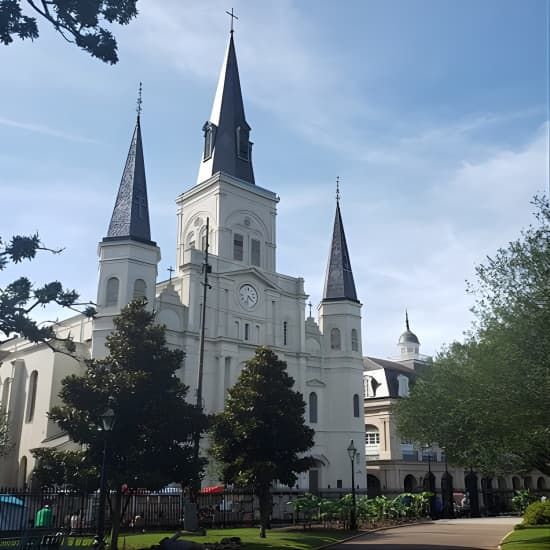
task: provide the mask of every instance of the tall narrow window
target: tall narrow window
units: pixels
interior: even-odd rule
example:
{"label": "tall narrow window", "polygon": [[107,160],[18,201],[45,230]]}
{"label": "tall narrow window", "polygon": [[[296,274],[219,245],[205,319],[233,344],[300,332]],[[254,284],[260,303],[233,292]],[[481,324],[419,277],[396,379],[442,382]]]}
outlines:
{"label": "tall narrow window", "polygon": [[119,279],[115,277],[112,277],[107,280],[105,306],[115,306],[118,304],[119,286]]}
{"label": "tall narrow window", "polygon": [[356,329],[352,329],[351,334],[351,343],[352,351],[358,351],[358,333]]}
{"label": "tall narrow window", "polygon": [[240,325],[239,321],[235,321],[235,338],[239,339],[240,337]]}
{"label": "tall narrow window", "polygon": [[250,336],[249,332],[250,326],[248,323],[245,323],[244,328],[244,340],[247,341],[249,340],[249,336]]}
{"label": "tall narrow window", "polygon": [[134,284],[134,290],[133,295],[134,299],[145,298],[146,298],[146,284],[144,280],[142,279],[137,279]]}
{"label": "tall narrow window", "polygon": [[249,128],[238,126],[236,132],[237,130],[237,153],[238,157],[242,160],[249,161],[250,157]]}
{"label": "tall narrow window", "polygon": [[285,345],[286,346],[288,342],[288,325],[287,321],[284,321],[283,324],[283,345]]}
{"label": "tall narrow window", "polygon": [[8,403],[10,391],[11,379],[9,378],[5,378],[4,381],[2,388],[2,396],[0,404],[0,411],[1,413],[5,413],[8,409]]}
{"label": "tall narrow window", "polygon": [[243,255],[244,245],[244,240],[243,235],[238,234],[234,234],[233,245],[233,259],[239,261],[243,261],[244,253]]}
{"label": "tall narrow window", "polygon": [[251,239],[251,248],[250,252],[251,256],[250,260],[252,265],[256,266],[260,266],[261,259],[260,256],[260,241],[256,239]]}
{"label": "tall narrow window", "polygon": [[207,122],[203,127],[204,137],[204,146],[203,161],[208,160],[212,155],[214,147],[215,131],[216,127],[211,123]]}
{"label": "tall narrow window", "polygon": [[309,395],[309,423],[318,423],[318,398],[316,392],[311,392]]}
{"label": "tall narrow window", "polygon": [[28,394],[27,403],[26,418],[26,422],[32,422],[34,416],[36,400],[37,387],[38,371],[33,371],[30,376],[29,381]]}
{"label": "tall narrow window", "polygon": [[340,330],[337,328],[333,328],[330,333],[330,337],[331,347],[332,350],[340,350],[341,348],[341,337]]}
{"label": "tall narrow window", "polygon": [[360,415],[360,404],[359,395],[354,393],[353,398],[353,416],[357,419]]}

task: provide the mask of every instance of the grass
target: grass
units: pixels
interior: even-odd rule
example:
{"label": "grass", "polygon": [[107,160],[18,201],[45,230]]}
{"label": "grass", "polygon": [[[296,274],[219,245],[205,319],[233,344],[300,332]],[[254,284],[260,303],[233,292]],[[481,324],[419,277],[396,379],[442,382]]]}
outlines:
{"label": "grass", "polygon": [[533,528],[525,527],[527,528],[517,530],[507,536],[505,540],[502,544],[502,550],[547,550],[550,546],[550,526],[544,527],[538,526]]}
{"label": "grass", "polygon": [[[189,540],[201,543],[210,542],[219,542],[222,538],[235,536],[241,538],[244,550],[290,549],[299,550],[312,550],[331,543],[335,543],[350,536],[350,532],[336,529],[309,529],[305,530],[301,528],[291,529],[277,529],[268,531],[264,540],[259,537],[259,528],[242,528],[240,529],[213,529],[207,530],[207,536],[182,536],[179,540]],[[172,536],[174,532],[158,532],[132,535],[121,535],[119,541],[119,550],[135,550],[145,548],[158,543],[161,539]]]}

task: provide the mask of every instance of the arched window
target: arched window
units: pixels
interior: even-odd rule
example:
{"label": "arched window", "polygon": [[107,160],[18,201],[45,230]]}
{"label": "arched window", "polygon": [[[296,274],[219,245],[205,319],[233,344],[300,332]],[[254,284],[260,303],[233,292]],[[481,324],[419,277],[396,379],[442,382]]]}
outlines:
{"label": "arched window", "polygon": [[340,330],[337,328],[333,328],[330,333],[330,337],[331,347],[332,350],[340,350],[341,348],[341,337]]}
{"label": "arched window", "polygon": [[351,345],[352,351],[358,351],[358,333],[356,329],[352,329],[351,334]]}
{"label": "arched window", "polygon": [[249,128],[240,126],[236,128],[237,136],[237,156],[241,159],[249,162],[250,156]]}
{"label": "arched window", "polygon": [[524,480],[524,489],[532,489],[532,477],[530,476],[525,476],[523,482]]}
{"label": "arched window", "polygon": [[359,395],[354,393],[353,398],[353,416],[357,419],[360,415],[360,404]]}
{"label": "arched window", "polygon": [[285,345],[286,346],[288,342],[288,325],[287,321],[284,321],[283,324],[283,345]]}
{"label": "arched window", "polygon": [[408,493],[411,493],[416,491],[417,487],[417,481],[416,479],[413,475],[409,474],[404,478],[404,491]]}
{"label": "arched window", "polygon": [[233,259],[239,261],[243,261],[244,255],[244,239],[243,235],[235,233],[233,237]]}
{"label": "arched window", "polygon": [[520,490],[521,488],[521,483],[519,477],[515,476],[512,479],[512,485],[514,490]]}
{"label": "arched window", "polygon": [[212,156],[213,148],[214,148],[215,132],[216,126],[208,122],[203,125],[204,139],[204,146],[203,161],[208,160]]}
{"label": "arched window", "polygon": [[118,304],[119,290],[119,279],[115,277],[112,277],[107,280],[106,291],[106,295],[105,306],[115,306]]}
{"label": "arched window", "polygon": [[380,439],[379,429],[375,426],[366,424],[365,427],[365,453],[367,456],[372,458],[379,455]]}
{"label": "arched window", "polygon": [[309,395],[309,423],[318,423],[318,398],[316,392],[311,392]]}
{"label": "arched window", "polygon": [[401,374],[397,376],[398,386],[398,395],[401,397],[408,397],[409,393],[409,380],[407,376]]}
{"label": "arched window", "polygon": [[28,393],[26,416],[26,422],[32,422],[34,416],[36,399],[37,387],[38,372],[36,370],[31,373],[29,380]]}
{"label": "arched window", "polygon": [[146,284],[144,280],[142,279],[136,279],[134,285],[134,290],[133,295],[134,299],[145,298],[146,298]]}
{"label": "arched window", "polygon": [[545,477],[540,476],[537,480],[537,489],[540,490],[545,490],[546,488],[546,482],[544,478]]}

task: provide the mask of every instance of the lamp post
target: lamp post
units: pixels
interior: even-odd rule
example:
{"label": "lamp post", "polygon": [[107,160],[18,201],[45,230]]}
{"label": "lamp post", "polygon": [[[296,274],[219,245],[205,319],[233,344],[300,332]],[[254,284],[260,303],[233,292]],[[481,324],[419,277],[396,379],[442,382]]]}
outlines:
{"label": "lamp post", "polygon": [[108,433],[112,431],[115,421],[115,415],[112,409],[107,409],[101,417],[102,421],[104,436],[104,446],[103,450],[100,483],[100,494],[99,509],[97,525],[97,534],[93,545],[98,549],[104,548],[105,544],[104,538],[105,532],[105,511],[106,489],[106,462],[108,446]]}
{"label": "lamp post", "polygon": [[428,473],[425,479],[424,490],[432,494],[429,498],[429,507],[430,517],[435,518],[435,477],[431,470],[431,457],[432,447],[429,443],[422,446],[423,453],[425,450],[428,458]]}
{"label": "lamp post", "polygon": [[351,440],[347,450],[351,463],[351,473],[352,495],[352,507],[350,517],[350,530],[357,530],[356,505],[355,480],[354,470],[355,466],[355,458],[358,452],[354,445],[353,439]]}

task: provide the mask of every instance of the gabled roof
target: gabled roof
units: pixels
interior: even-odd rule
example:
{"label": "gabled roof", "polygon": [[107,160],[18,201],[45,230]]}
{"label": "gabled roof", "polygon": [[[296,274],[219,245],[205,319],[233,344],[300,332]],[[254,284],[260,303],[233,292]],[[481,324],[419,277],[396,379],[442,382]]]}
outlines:
{"label": "gabled roof", "polygon": [[[231,33],[220,74],[210,118],[205,125],[205,131],[210,123],[213,127],[213,149],[210,157],[202,160],[197,183],[204,181],[218,172],[223,172],[251,184],[255,183],[251,157],[247,160],[238,156],[238,128],[242,129],[247,137],[250,129],[245,117],[243,101],[233,35]],[[248,143],[248,138],[244,140]]]}
{"label": "gabled roof", "polygon": [[344,300],[349,300],[358,302],[354,280],[349,256],[343,224],[340,210],[339,201],[337,201],[332,240],[326,273],[323,297],[323,301]]}
{"label": "gabled roof", "polygon": [[140,122],[140,117],[138,116],[118,192],[107,234],[106,241],[112,240],[127,239],[153,244],[151,240],[146,182],[143,151]]}

